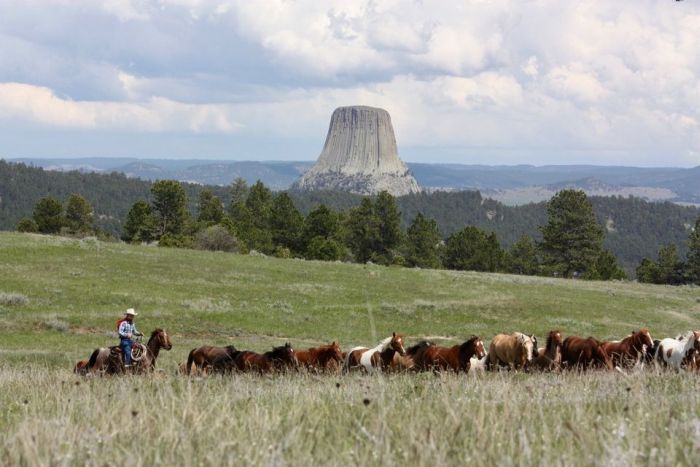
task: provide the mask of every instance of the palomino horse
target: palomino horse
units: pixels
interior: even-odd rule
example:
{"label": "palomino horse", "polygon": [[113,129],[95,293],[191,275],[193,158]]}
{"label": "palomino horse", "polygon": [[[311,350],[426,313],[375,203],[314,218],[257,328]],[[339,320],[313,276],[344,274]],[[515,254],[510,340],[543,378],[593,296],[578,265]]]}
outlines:
{"label": "palomino horse", "polygon": [[532,363],[531,368],[542,371],[551,371],[559,368],[561,364],[561,350],[563,341],[561,333],[557,330],[553,330],[548,333],[545,347],[538,350],[538,356],[534,358]]}
{"label": "palomino horse", "polygon": [[585,338],[577,336],[569,336],[564,341],[562,345],[562,363],[567,365],[572,368],[576,367],[584,370],[593,367],[600,367],[609,369],[613,369],[612,361],[603,348],[601,342],[592,337]]}
{"label": "palomino horse", "polygon": [[204,346],[193,349],[189,353],[186,365],[184,369],[184,374],[190,374],[193,364],[195,372],[203,373],[208,366],[210,366],[215,359],[222,357],[224,358],[232,353],[237,351],[234,346],[229,346],[224,347],[210,346]]}
{"label": "palomino horse", "polygon": [[470,359],[475,355],[479,360],[485,357],[485,351],[483,342],[481,338],[477,336],[472,336],[466,342],[451,347],[427,346],[415,356],[415,361],[417,369],[425,371],[450,370],[457,372],[468,372],[471,366]]}
{"label": "palomino horse", "polygon": [[343,360],[343,354],[338,344],[334,341],[330,344],[311,348],[304,350],[297,350],[295,354],[299,364],[305,366],[308,370],[325,371],[336,371]]}
{"label": "palomino horse", "polygon": [[[122,353],[119,345],[107,348],[99,348],[95,350],[91,356],[87,366],[87,372],[103,372],[109,374],[116,374],[123,373],[125,369],[123,364]],[[148,341],[145,347],[146,350],[141,359],[135,362],[134,372],[142,372],[151,371],[155,369],[157,359],[161,348],[167,350],[171,350],[172,346],[169,336],[165,330],[158,328],[152,332]]]}
{"label": "palomino horse", "polygon": [[691,331],[680,340],[678,339],[668,338],[662,339],[659,344],[656,354],[656,360],[661,363],[679,370],[690,363],[694,364],[696,352],[700,352],[700,331]]}
{"label": "palomino horse", "polygon": [[260,373],[267,373],[276,370],[282,370],[286,368],[292,368],[298,365],[294,350],[288,342],[284,346],[274,347],[271,351],[261,354],[251,351],[242,351],[237,353],[234,362],[236,369],[243,372],[252,371],[256,371]]}
{"label": "palomino horse", "polygon": [[381,341],[378,345],[371,349],[364,347],[355,347],[348,352],[345,360],[344,367],[346,371],[354,368],[361,367],[368,371],[372,371],[376,369],[386,369],[390,367],[396,353],[402,356],[406,355],[404,348],[402,335],[398,335],[395,333]]}
{"label": "palomino horse", "polygon": [[499,334],[494,337],[490,345],[486,365],[488,369],[496,369],[500,365],[504,365],[514,369],[522,369],[532,361],[534,353],[534,347],[533,336],[528,336],[519,332],[515,332],[509,335],[505,334]]}
{"label": "palomino horse", "polygon": [[637,363],[644,351],[644,347],[653,347],[653,340],[647,328],[644,328],[631,334],[618,342],[613,341],[605,342],[602,345],[604,350],[611,359],[614,366],[628,367],[633,366]]}

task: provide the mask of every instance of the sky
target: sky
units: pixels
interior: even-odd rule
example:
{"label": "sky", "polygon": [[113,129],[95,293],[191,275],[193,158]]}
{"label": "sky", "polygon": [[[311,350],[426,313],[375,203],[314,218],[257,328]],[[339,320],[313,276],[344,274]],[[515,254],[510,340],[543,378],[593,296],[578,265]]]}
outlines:
{"label": "sky", "polygon": [[0,0],[0,157],[121,157],[242,160],[314,160],[320,154],[333,110],[344,105],[368,105],[384,108],[391,114],[401,158],[410,162],[442,162],[480,164],[581,164],[690,167],[700,165],[700,2],[667,0],[571,1],[537,0],[405,1],[389,0],[211,0]]}

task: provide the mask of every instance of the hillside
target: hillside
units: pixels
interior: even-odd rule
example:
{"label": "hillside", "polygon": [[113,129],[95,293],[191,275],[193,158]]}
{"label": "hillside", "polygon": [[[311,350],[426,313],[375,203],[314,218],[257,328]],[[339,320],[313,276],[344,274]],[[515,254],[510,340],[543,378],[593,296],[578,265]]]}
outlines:
{"label": "hillside", "polygon": [[[35,202],[43,196],[52,196],[63,201],[73,193],[80,193],[91,202],[95,210],[98,226],[118,237],[121,231],[121,223],[135,201],[150,198],[150,182],[130,178],[118,173],[106,174],[46,171],[40,168],[0,161],[0,230],[12,230],[22,217],[30,216]],[[632,271],[645,256],[654,257],[659,247],[669,243],[678,244],[681,254],[685,254],[689,229],[700,215],[700,209],[668,203],[651,203],[635,198],[609,197],[593,197],[592,201],[600,223],[608,229],[605,244],[628,271]],[[436,220],[443,235],[447,236],[467,225],[475,225],[487,231],[495,231],[503,247],[508,247],[524,234],[539,238],[538,227],[546,222],[545,203],[511,206],[486,198],[474,191],[438,192],[402,196],[397,199],[402,215],[404,229],[419,212]],[[345,210],[360,203],[360,196],[339,192],[290,192],[296,205],[302,212],[307,213],[319,203],[324,203],[336,209]],[[205,186],[197,184],[184,184],[190,203],[190,210],[194,213],[198,194]],[[209,186],[226,204],[230,198],[226,187]]]}
{"label": "hillside", "polygon": [[[489,337],[504,330],[521,329],[542,335],[551,328],[559,328],[566,334],[595,335],[605,339],[625,335],[632,329],[647,325],[655,335],[670,335],[696,325],[700,312],[697,288],[656,286],[631,283],[606,283],[491,274],[398,268],[279,259],[76,240],[28,234],[0,233],[0,326],[6,330],[1,348],[5,358],[22,360],[39,355],[48,363],[64,365],[90,348],[115,340],[107,334],[126,307],[136,307],[141,313],[137,324],[145,331],[161,325],[178,338],[178,350],[163,357],[172,362],[183,357],[192,344],[203,341],[226,342],[233,338],[237,343],[259,347],[284,340],[300,345],[337,339],[345,346],[374,341],[394,331],[406,333],[412,341],[428,336],[441,336],[452,341],[474,333]],[[64,353],[45,356],[41,349],[59,342]]]}

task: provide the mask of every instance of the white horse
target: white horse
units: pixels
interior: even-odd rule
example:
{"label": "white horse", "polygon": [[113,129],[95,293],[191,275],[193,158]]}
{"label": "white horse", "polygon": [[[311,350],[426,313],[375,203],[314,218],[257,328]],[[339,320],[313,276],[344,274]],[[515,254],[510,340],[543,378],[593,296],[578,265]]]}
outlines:
{"label": "white horse", "polygon": [[656,361],[660,362],[679,370],[681,369],[681,365],[696,352],[700,350],[700,331],[691,331],[681,339],[673,338],[666,338],[660,341],[655,357]]}
{"label": "white horse", "polygon": [[387,368],[391,365],[395,353],[399,353],[401,356],[405,356],[405,352],[403,342],[403,336],[395,333],[386,338],[373,348],[359,347],[354,347],[348,352],[344,363],[344,367],[346,371],[356,367],[362,367],[369,371]]}

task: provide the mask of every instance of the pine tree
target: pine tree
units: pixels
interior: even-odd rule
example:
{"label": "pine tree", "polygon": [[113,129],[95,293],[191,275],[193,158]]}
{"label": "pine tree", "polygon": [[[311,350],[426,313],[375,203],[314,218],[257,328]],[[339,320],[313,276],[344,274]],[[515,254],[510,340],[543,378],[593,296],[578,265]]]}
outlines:
{"label": "pine tree", "polygon": [[684,283],[683,273],[684,269],[684,265],[679,256],[676,246],[673,244],[669,244],[659,249],[657,256],[657,270],[658,270],[656,283],[676,285]]}
{"label": "pine tree", "polygon": [[377,250],[377,246],[380,242],[380,224],[375,215],[372,202],[369,197],[364,197],[358,207],[351,209],[346,221],[347,243],[353,253],[356,262],[364,263],[372,259]]}
{"label": "pine tree", "polygon": [[690,282],[695,284],[700,285],[700,219],[699,217],[695,224],[694,228],[689,236],[687,261],[686,263],[687,277]]}
{"label": "pine tree", "polygon": [[642,283],[656,283],[658,280],[658,269],[656,263],[650,259],[645,257],[640,264],[636,269],[637,280]]}
{"label": "pine tree", "polygon": [[569,277],[575,273],[584,274],[593,267],[602,250],[603,230],[597,222],[592,206],[585,193],[579,190],[562,190],[553,197],[547,205],[548,223],[540,229],[544,238],[541,244],[544,263],[551,271],[559,273],[564,277]]}
{"label": "pine tree", "polygon": [[172,180],[162,180],[154,183],[151,189],[151,192],[154,198],[153,202],[154,212],[156,220],[156,231],[158,239],[164,235],[180,235],[184,230],[189,217],[187,209],[187,198],[184,190],[182,186],[179,182]]}
{"label": "pine tree", "polygon": [[437,223],[434,219],[427,219],[419,212],[407,230],[406,243],[406,264],[411,267],[431,268],[436,269],[440,267],[439,245],[441,238]]}
{"label": "pine tree", "polygon": [[374,216],[378,222],[379,238],[374,256],[382,263],[386,264],[391,262],[393,258],[393,250],[398,247],[402,239],[402,232],[400,226],[401,218],[401,214],[396,203],[396,198],[386,191],[382,191],[378,196],[373,206]]}
{"label": "pine tree", "polygon": [[199,197],[198,210],[199,214],[197,220],[201,223],[205,224],[209,226],[221,223],[225,214],[221,200],[216,196],[215,196],[211,190],[207,189],[201,191]]}
{"label": "pine tree", "polygon": [[274,251],[274,245],[272,240],[271,227],[272,192],[259,179],[249,190],[245,203],[245,210],[241,210],[238,214],[240,218],[236,224],[239,237],[244,240],[248,248],[257,250],[266,254],[272,254]]}
{"label": "pine tree", "polygon": [[534,275],[538,273],[539,269],[539,261],[537,253],[536,245],[532,238],[526,235],[522,235],[511,247],[508,252],[506,264],[506,270],[511,273],[525,275]]}
{"label": "pine tree", "polygon": [[246,180],[241,177],[237,177],[232,183],[230,187],[230,193],[231,197],[229,207],[229,214],[234,218],[236,210],[235,207],[240,205],[244,205],[247,199],[249,188]]}
{"label": "pine tree", "polygon": [[337,213],[326,206],[322,204],[312,210],[304,220],[302,239],[302,243],[307,246],[313,238],[319,237],[325,239],[333,239],[338,237],[339,229],[339,217]]}
{"label": "pine tree", "polygon": [[43,197],[35,205],[33,211],[33,219],[36,223],[39,232],[46,234],[58,234],[65,223],[65,219],[63,216],[63,208],[60,202],[53,198],[49,197]]}
{"label": "pine tree", "polygon": [[92,206],[79,194],[72,194],[67,201],[65,211],[66,225],[72,233],[87,233],[93,230],[93,226],[94,218]]}
{"label": "pine tree", "polygon": [[303,215],[296,209],[290,196],[286,193],[282,192],[275,196],[272,203],[270,225],[272,240],[275,245],[287,248],[292,252],[300,252],[301,248],[301,237],[304,221]]}
{"label": "pine tree", "polygon": [[503,252],[498,243],[494,233],[488,234],[473,226],[467,226],[467,227],[453,234],[446,240],[444,252],[444,264],[448,269],[482,271],[487,271],[494,272],[499,268],[503,257]]}
{"label": "pine tree", "polygon": [[617,260],[611,252],[607,250],[603,250],[596,261],[592,269],[590,270],[591,274],[586,278],[597,280],[620,280],[628,278],[626,274],[618,265]]}
{"label": "pine tree", "polygon": [[145,201],[137,201],[128,212],[124,225],[121,239],[127,242],[150,242],[154,240],[156,219],[154,219],[151,206]]}

